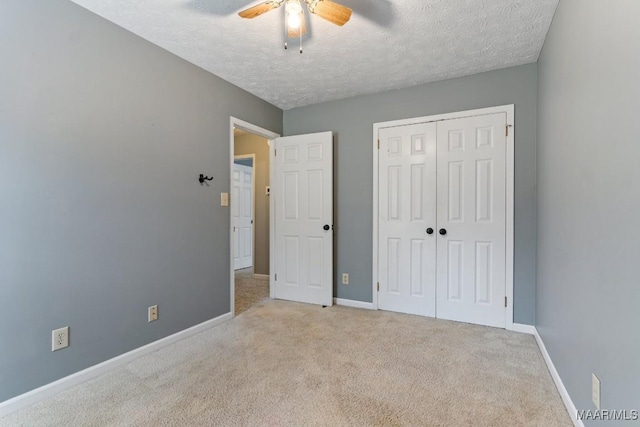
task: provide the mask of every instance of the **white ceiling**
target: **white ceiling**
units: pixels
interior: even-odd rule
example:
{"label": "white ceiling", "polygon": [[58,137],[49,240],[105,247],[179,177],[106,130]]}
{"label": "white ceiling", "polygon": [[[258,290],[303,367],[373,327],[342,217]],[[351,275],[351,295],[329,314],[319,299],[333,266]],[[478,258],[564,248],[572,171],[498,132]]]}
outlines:
{"label": "white ceiling", "polygon": [[354,10],[352,18],[344,27],[338,27],[314,15],[308,18],[309,33],[303,40],[303,55],[298,52],[298,41],[290,41],[288,50],[284,50],[283,7],[251,20],[238,18],[237,11],[262,2],[247,0],[71,0],[76,3],[269,102],[285,110],[315,103],[403,87],[534,62],[538,57],[559,0],[338,0]]}

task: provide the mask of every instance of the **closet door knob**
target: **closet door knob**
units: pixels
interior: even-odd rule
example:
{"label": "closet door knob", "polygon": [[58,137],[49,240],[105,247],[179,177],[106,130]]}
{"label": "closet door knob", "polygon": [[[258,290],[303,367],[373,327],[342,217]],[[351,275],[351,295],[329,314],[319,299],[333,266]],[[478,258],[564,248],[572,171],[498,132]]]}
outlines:
{"label": "closet door knob", "polygon": [[443,236],[447,234],[447,233],[446,229],[440,229],[439,232],[439,234]]}
{"label": "closet door knob", "polygon": [[427,228],[426,231],[426,233],[430,235],[433,234],[434,231],[433,228]]}
{"label": "closet door knob", "polygon": [[324,230],[327,231],[331,228],[330,227],[328,224],[325,224],[323,227]]}

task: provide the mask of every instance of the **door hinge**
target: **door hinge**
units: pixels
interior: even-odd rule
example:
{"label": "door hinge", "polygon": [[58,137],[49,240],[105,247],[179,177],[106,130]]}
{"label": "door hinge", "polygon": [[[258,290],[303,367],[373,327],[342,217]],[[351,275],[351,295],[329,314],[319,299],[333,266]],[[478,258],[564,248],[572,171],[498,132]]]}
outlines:
{"label": "door hinge", "polygon": [[504,306],[506,309],[507,305],[507,298],[505,295],[504,302]]}
{"label": "door hinge", "polygon": [[377,148],[380,149],[380,141],[378,138],[377,143]]}
{"label": "door hinge", "polygon": [[277,156],[277,149],[274,149],[274,157]]}
{"label": "door hinge", "polygon": [[275,273],[275,279],[274,279],[277,283],[277,273]]}
{"label": "door hinge", "polygon": [[379,282],[377,282],[377,290],[379,293],[380,286]]}
{"label": "door hinge", "polygon": [[509,136],[509,128],[513,126],[512,125],[506,124],[505,127],[505,136]]}

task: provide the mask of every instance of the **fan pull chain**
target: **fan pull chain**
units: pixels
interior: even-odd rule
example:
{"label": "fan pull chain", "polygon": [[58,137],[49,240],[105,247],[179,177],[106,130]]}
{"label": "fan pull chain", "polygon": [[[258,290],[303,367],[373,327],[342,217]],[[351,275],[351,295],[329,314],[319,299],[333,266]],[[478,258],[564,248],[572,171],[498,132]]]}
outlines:
{"label": "fan pull chain", "polygon": [[286,51],[288,48],[288,44],[287,40],[288,34],[287,26],[285,23],[284,29],[285,33],[285,37],[284,48]]}
{"label": "fan pull chain", "polygon": [[[300,53],[301,55],[303,51],[302,48],[302,27],[300,27],[299,32],[300,49]],[[304,13],[305,12],[301,11],[301,22],[304,22]]]}

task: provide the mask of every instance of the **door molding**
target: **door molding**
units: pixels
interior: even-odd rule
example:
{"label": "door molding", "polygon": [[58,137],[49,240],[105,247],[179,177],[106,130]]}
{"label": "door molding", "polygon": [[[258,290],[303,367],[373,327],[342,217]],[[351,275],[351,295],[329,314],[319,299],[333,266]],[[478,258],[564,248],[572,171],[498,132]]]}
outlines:
{"label": "door molding", "polygon": [[372,270],[372,299],[373,309],[378,310],[378,300],[377,283],[379,282],[378,273],[379,227],[378,207],[379,187],[379,163],[378,140],[379,130],[383,128],[403,126],[424,123],[501,113],[505,113],[507,117],[507,124],[510,128],[506,143],[506,258],[505,262],[506,270],[506,285],[505,294],[507,298],[506,317],[505,322],[507,330],[512,330],[514,326],[513,318],[514,270],[514,145],[515,138],[514,104],[464,111],[375,123],[373,127],[373,191]]}
{"label": "door molding", "polygon": [[[229,150],[230,154],[229,161],[229,189],[226,191],[230,192],[230,187],[233,180],[233,166],[235,158],[234,135],[234,128],[238,128],[260,136],[267,139],[270,147],[270,183],[273,178],[273,168],[271,167],[273,160],[273,147],[270,140],[281,136],[279,134],[232,116],[230,116],[229,137]],[[229,209],[229,256],[230,290],[230,312],[232,317],[235,317],[235,281],[234,258],[233,258],[235,246],[232,230],[233,224],[233,203],[229,203]],[[269,226],[270,246],[270,278],[269,283],[270,293],[270,297],[273,298],[273,289],[271,276],[273,269],[272,261],[274,248],[273,243],[274,219],[273,212],[274,204],[270,198],[269,204],[270,218]],[[255,263],[255,251],[254,253],[254,265]],[[255,168],[254,170],[254,180],[255,178]],[[255,241],[254,243],[254,252],[255,250]]]}
{"label": "door molding", "polygon": [[[255,216],[256,208],[255,210],[256,190],[256,169],[255,152],[250,154],[238,155],[234,155],[234,160],[248,159],[252,159],[252,210],[251,214],[252,218],[252,264],[255,274],[255,260],[256,256],[255,241],[255,224],[256,226]],[[232,219],[233,217],[233,210],[231,210]],[[233,177],[233,171],[232,174]]]}

